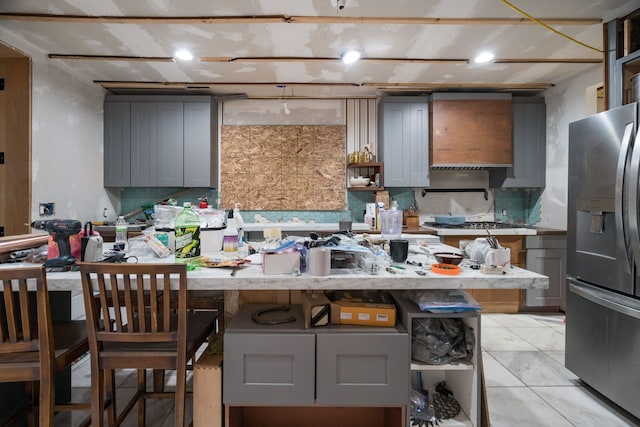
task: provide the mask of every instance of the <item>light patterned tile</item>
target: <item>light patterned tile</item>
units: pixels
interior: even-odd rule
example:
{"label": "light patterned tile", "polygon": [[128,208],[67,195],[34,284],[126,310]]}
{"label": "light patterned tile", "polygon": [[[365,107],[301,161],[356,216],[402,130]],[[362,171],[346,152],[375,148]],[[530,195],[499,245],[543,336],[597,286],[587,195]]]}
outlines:
{"label": "light patterned tile", "polygon": [[481,342],[482,349],[486,351],[536,351],[535,347],[525,341],[520,337],[512,332],[502,327],[482,327]]}
{"label": "light patterned tile", "polygon": [[620,412],[613,408],[607,400],[598,396],[585,387],[531,387],[531,390],[537,394],[550,405],[576,426],[585,427],[615,426],[619,427],[628,426],[636,426],[640,425],[640,419],[635,418],[631,418],[631,415]]}
{"label": "light patterned tile", "polygon": [[525,387],[525,384],[523,383],[503,366],[489,353],[483,352],[482,358],[485,380],[487,387]]}
{"label": "light patterned tile", "polygon": [[527,314],[495,314],[493,318],[497,323],[504,327],[510,328],[515,327],[540,327],[547,326],[546,324],[538,319],[534,316]]}
{"label": "light patterned tile", "polygon": [[495,314],[482,314],[481,317],[481,324],[483,328],[486,327],[498,327],[502,326],[493,318],[497,315]]}
{"label": "light patterned tile", "polygon": [[565,419],[562,415],[536,394],[528,388],[522,387],[487,387],[487,398],[489,406],[490,419],[492,427],[539,427],[543,426],[564,427],[573,427],[575,426]]}
{"label": "light patterned tile", "polygon": [[559,363],[564,366],[565,362],[565,352],[563,351],[544,351],[544,353],[555,360]]}
{"label": "light patterned tile", "polygon": [[540,328],[519,327],[515,328],[509,328],[509,330],[540,350],[547,350],[564,351],[565,347],[565,335],[559,332],[554,328],[550,327]]}
{"label": "light patterned tile", "polygon": [[575,375],[568,370],[561,364],[551,357],[539,351],[505,351],[501,352],[491,352],[491,355],[503,366],[524,383],[528,386],[561,386],[576,385],[579,380]]}

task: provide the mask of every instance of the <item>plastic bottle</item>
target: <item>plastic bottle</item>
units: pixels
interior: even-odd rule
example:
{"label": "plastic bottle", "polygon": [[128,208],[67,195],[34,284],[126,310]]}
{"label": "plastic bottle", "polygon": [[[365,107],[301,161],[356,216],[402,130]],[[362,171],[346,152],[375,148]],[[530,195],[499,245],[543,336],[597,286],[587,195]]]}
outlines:
{"label": "plastic bottle", "polygon": [[185,202],[183,210],[176,216],[175,223],[175,261],[179,263],[187,263],[189,271],[199,267],[200,257],[200,221],[198,216],[191,208],[191,202]]}
{"label": "plastic bottle", "polygon": [[233,211],[238,237],[238,246],[242,246],[243,245],[244,237],[244,230],[243,232],[244,222],[243,218],[241,215],[239,208],[240,203],[235,203],[235,207]]}
{"label": "plastic bottle", "polygon": [[115,233],[116,231],[114,248],[124,251],[127,247],[127,238],[128,224],[124,217],[125,216],[119,216],[116,222]]}
{"label": "plastic bottle", "polygon": [[237,226],[234,214],[234,210],[229,210],[228,215],[226,227],[223,237],[223,252],[234,252],[238,251],[238,233]]}

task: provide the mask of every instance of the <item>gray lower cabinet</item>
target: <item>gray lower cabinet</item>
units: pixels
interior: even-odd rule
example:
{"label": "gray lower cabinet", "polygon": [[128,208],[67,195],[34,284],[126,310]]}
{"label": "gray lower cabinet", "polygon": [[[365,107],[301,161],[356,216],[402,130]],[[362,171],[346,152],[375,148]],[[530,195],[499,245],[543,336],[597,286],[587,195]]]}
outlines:
{"label": "gray lower cabinet", "polygon": [[216,186],[217,178],[217,128],[216,121],[218,104],[209,97],[201,96],[193,97],[171,96],[106,96],[104,107],[104,186],[109,187],[201,187]]}
{"label": "gray lower cabinet", "polygon": [[378,121],[379,129],[380,159],[384,164],[384,187],[420,187],[429,185],[429,105],[426,97],[384,97],[381,101],[380,116]]}
{"label": "gray lower cabinet", "polygon": [[513,167],[507,168],[497,168],[489,170],[490,188],[528,188],[545,187],[546,183],[546,107],[544,97],[512,97],[512,113]]}
{"label": "gray lower cabinet", "polygon": [[[419,391],[420,384],[431,396],[435,396],[437,384],[444,381],[448,389],[452,391],[455,399],[459,402],[461,409],[460,413],[453,419],[441,420],[440,425],[471,426],[475,427],[480,426],[480,412],[481,406],[480,377],[482,370],[480,322],[481,317],[479,312],[473,311],[454,313],[432,313],[420,310],[416,304],[404,296],[403,291],[395,291],[391,293],[395,301],[399,318],[410,335],[410,340],[408,341],[410,365],[410,387]],[[426,318],[459,318],[474,331],[475,342],[473,348],[473,355],[470,363],[461,363],[438,365],[430,365],[411,360],[411,347],[413,343],[413,326],[415,321]],[[410,402],[407,400],[407,425],[410,426]]]}
{"label": "gray lower cabinet", "polygon": [[526,236],[526,268],[531,271],[545,275],[549,277],[549,287],[546,289],[527,289],[525,296],[525,305],[529,307],[558,307],[563,310],[566,306],[566,291],[565,287],[566,271],[566,236],[562,235],[543,235],[539,236]]}
{"label": "gray lower cabinet", "polygon": [[401,328],[350,327],[346,325],[331,325],[323,328],[305,329],[301,306],[292,305],[289,312],[267,313],[272,319],[294,316],[295,322],[272,325],[259,325],[251,320],[251,314],[274,305],[248,304],[241,306],[225,331],[223,375],[223,404],[234,406],[310,406],[314,405],[337,406],[404,406],[409,399],[408,376],[408,334]]}

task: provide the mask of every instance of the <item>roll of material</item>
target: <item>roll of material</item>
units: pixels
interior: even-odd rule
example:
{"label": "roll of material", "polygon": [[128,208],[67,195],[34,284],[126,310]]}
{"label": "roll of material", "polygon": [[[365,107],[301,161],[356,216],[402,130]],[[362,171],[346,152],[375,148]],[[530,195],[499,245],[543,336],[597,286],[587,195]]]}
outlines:
{"label": "roll of material", "polygon": [[330,274],[331,268],[331,249],[324,247],[317,247],[309,249],[308,258],[308,274],[315,276],[325,276]]}

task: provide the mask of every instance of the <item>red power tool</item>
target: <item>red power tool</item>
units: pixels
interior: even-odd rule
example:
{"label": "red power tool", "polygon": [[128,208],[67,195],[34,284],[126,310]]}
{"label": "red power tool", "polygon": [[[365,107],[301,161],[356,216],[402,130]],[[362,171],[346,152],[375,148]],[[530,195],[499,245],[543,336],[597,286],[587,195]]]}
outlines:
{"label": "red power tool", "polygon": [[76,259],[71,255],[71,251],[69,238],[73,235],[78,234],[82,228],[82,224],[79,220],[63,219],[52,219],[54,220],[35,221],[31,223],[31,228],[39,230],[46,230],[54,239],[58,246],[59,254],[57,258],[48,259],[43,266],[46,268],[54,268],[71,266],[75,264]]}

